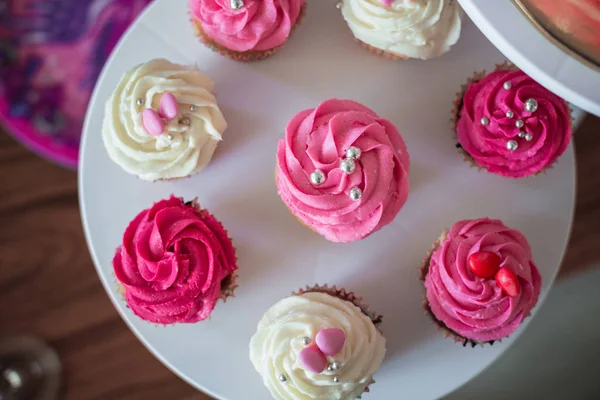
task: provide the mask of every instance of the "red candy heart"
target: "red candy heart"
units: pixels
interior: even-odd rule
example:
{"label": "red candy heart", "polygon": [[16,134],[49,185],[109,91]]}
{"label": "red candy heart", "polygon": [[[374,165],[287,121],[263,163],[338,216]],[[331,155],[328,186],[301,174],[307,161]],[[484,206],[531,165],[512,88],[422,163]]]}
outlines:
{"label": "red candy heart", "polygon": [[482,278],[489,279],[495,276],[500,267],[501,259],[496,253],[488,251],[479,251],[474,253],[469,256],[468,260],[468,264],[470,269],[475,276]]}
{"label": "red candy heart", "polygon": [[497,285],[502,289],[505,294],[512,297],[517,296],[520,292],[520,284],[516,275],[513,271],[505,267],[498,270],[495,277]]}

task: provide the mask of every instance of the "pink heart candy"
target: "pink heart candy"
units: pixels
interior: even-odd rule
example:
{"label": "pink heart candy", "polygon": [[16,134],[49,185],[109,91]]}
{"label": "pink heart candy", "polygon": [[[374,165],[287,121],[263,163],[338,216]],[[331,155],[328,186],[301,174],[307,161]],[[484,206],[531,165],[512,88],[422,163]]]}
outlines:
{"label": "pink heart candy", "polygon": [[327,329],[323,329],[318,332],[315,339],[316,344],[322,353],[329,356],[332,356],[340,352],[344,345],[346,340],[345,333],[342,329],[336,328],[331,328]]}
{"label": "pink heart candy", "polygon": [[299,354],[299,361],[302,367],[307,370],[316,373],[320,373],[326,368],[327,364],[327,360],[325,356],[317,346],[313,344],[301,350]]}
{"label": "pink heart candy", "polygon": [[167,92],[162,96],[159,108],[159,112],[160,116],[168,120],[172,120],[177,116],[178,112],[178,108],[177,103],[175,97],[172,93]]}
{"label": "pink heart candy", "polygon": [[388,6],[388,7],[392,6],[392,5],[395,0],[382,0],[382,2],[384,6]]}
{"label": "pink heart candy", "polygon": [[162,134],[164,130],[164,124],[158,114],[152,109],[145,109],[142,114],[142,122],[145,129],[150,135],[154,136],[158,136]]}

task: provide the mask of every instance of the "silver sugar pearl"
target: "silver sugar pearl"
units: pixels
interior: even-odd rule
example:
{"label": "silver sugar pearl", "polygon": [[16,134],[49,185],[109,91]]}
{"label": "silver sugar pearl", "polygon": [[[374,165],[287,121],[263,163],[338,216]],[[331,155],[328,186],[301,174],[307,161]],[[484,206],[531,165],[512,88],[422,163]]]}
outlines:
{"label": "silver sugar pearl", "polygon": [[507,82],[504,82],[503,86],[505,90],[510,90],[512,87],[512,83],[509,81],[505,81]]}
{"label": "silver sugar pearl", "polygon": [[489,118],[486,117],[482,117],[480,121],[483,126],[484,124],[484,126],[488,125],[490,121]]}
{"label": "silver sugar pearl", "polygon": [[172,140],[174,139],[174,135],[172,133],[168,133],[170,134],[166,134],[168,135],[166,136],[168,140]]}
{"label": "silver sugar pearl", "polygon": [[527,133],[525,136],[525,140],[527,141],[531,141],[533,139],[533,135],[531,133]]}
{"label": "silver sugar pearl", "polygon": [[230,5],[231,9],[236,10],[237,10],[241,9],[244,5],[244,4],[242,0],[230,0]]}
{"label": "silver sugar pearl", "polygon": [[525,132],[521,131],[518,133],[518,137],[520,138],[524,138],[525,136]]}
{"label": "silver sugar pearl", "polygon": [[336,3],[336,7],[338,10],[342,8],[343,4],[342,1],[340,1]]}
{"label": "silver sugar pearl", "polygon": [[354,160],[352,159],[343,159],[340,164],[340,168],[344,173],[349,174],[353,173],[355,171],[356,165]]}
{"label": "silver sugar pearl", "polygon": [[361,199],[362,195],[362,193],[361,189],[357,187],[354,187],[350,189],[349,196],[352,200],[357,201]]}
{"label": "silver sugar pearl", "polygon": [[195,112],[197,110],[197,106],[195,105],[190,105],[190,108],[189,108],[191,112]]}
{"label": "silver sugar pearl", "polygon": [[341,367],[341,363],[340,363],[336,361],[332,363],[331,366],[333,369],[334,370],[339,370]]}
{"label": "silver sugar pearl", "polygon": [[524,122],[522,120],[518,120],[515,122],[515,126],[518,128],[522,128],[524,126]]}
{"label": "silver sugar pearl", "polygon": [[359,148],[352,146],[348,148],[346,152],[346,157],[349,159],[355,159],[353,160],[359,159],[361,155],[361,151]]}
{"label": "silver sugar pearl", "polygon": [[286,375],[282,373],[283,374],[280,374],[278,378],[280,380],[278,381],[285,382],[287,381],[287,377]]}
{"label": "silver sugar pearl", "polygon": [[323,172],[319,170],[315,170],[315,171],[311,173],[310,178],[311,183],[315,185],[319,185],[325,182],[326,178],[325,174]]}
{"label": "silver sugar pearl", "polygon": [[180,120],[180,124],[187,126],[189,126],[191,123],[190,119],[186,117],[185,117]]}
{"label": "silver sugar pearl", "polygon": [[139,106],[140,106],[144,105],[145,101],[143,100],[145,99],[139,98],[136,100],[136,104]]}
{"label": "silver sugar pearl", "polygon": [[338,376],[334,376],[333,378],[333,382],[336,383],[338,383],[340,380]]}
{"label": "silver sugar pearl", "polygon": [[510,110],[506,112],[506,117],[509,118],[513,118],[514,116],[514,112],[511,110]]}
{"label": "silver sugar pearl", "polygon": [[302,342],[305,346],[306,345],[310,344],[311,341],[310,338],[305,336],[305,337],[302,338]]}
{"label": "silver sugar pearl", "polygon": [[536,111],[538,108],[538,103],[535,99],[531,98],[527,100],[524,105],[525,110],[532,113]]}
{"label": "silver sugar pearl", "polygon": [[518,143],[514,140],[509,140],[506,145],[506,148],[511,151],[515,151],[518,147]]}
{"label": "silver sugar pearl", "polygon": [[330,363],[327,367],[327,371],[334,371],[333,365],[331,364]]}

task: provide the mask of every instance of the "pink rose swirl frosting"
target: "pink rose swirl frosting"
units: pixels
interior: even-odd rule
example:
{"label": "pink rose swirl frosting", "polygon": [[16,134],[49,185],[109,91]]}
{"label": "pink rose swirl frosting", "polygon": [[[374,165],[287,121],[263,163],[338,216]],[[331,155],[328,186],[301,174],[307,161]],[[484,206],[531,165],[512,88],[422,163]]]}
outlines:
{"label": "pink rose swirl frosting", "polygon": [[118,247],[113,262],[114,271],[117,278],[125,288],[127,303],[134,313],[142,319],[159,324],[190,323],[207,319],[221,295],[221,282],[237,269],[235,251],[222,224],[206,211],[197,209],[195,205],[185,203],[179,198],[173,197],[156,203],[150,208],[139,213],[125,231],[122,245]]}
{"label": "pink rose swirl frosting", "polygon": [[[409,188],[409,155],[401,135],[392,123],[379,117],[370,109],[353,101],[332,99],[321,103],[317,108],[300,112],[288,124],[284,138],[279,141],[277,155],[277,185],[280,196],[295,216],[329,240],[335,242],[348,242],[364,238],[391,222],[407,200]],[[361,150],[361,156],[356,161],[356,170],[348,175],[340,169],[340,163],[345,157],[347,149],[352,146]],[[311,184],[310,175],[316,170],[322,171],[326,180],[320,185]],[[348,192],[355,187],[363,191],[360,200],[351,199]]]}
{"label": "pink rose swirl frosting", "polygon": [[300,14],[304,0],[243,0],[243,7],[237,10],[232,9],[230,0],[190,0],[189,4],[192,16],[200,22],[205,33],[217,43],[229,49],[240,52],[251,51],[263,51],[272,49],[284,44]]}
{"label": "pink rose swirl frosting", "polygon": [[[488,75],[479,81],[470,84],[463,98],[463,103],[456,129],[459,143],[466,152],[470,154],[476,163],[489,171],[503,176],[517,178],[536,174],[545,168],[551,166],[566,149],[571,139],[572,132],[570,122],[569,110],[566,102],[543,87],[521,71],[499,70]],[[534,99],[538,106],[534,112],[526,111],[525,104],[529,99]],[[507,147],[508,140],[514,140],[518,147],[512,151]],[[531,135],[530,141],[518,136],[520,132]],[[520,119],[525,125],[520,129],[515,125]],[[481,118],[488,118],[490,122],[486,125],[481,123]],[[510,110],[515,115],[511,118],[506,115]],[[509,82],[509,89],[504,87],[505,82]]]}
{"label": "pink rose swirl frosting", "polygon": [[[433,252],[425,282],[427,300],[435,317],[453,331],[466,338],[481,341],[491,341],[501,339],[511,334],[528,315],[537,302],[541,287],[541,277],[532,259],[531,250],[526,239],[519,231],[505,227],[500,220],[481,219],[456,222],[438,248]],[[469,255],[479,251],[490,251],[496,253],[501,259],[500,268],[505,267],[513,271],[518,278],[521,290],[517,296],[511,297],[504,294],[494,278],[488,279],[476,277],[468,266]]]}

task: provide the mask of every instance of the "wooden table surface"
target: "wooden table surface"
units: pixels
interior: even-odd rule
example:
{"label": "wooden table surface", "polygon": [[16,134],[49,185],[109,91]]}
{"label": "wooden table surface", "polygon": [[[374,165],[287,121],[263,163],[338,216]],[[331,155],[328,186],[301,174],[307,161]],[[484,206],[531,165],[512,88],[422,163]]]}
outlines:
{"label": "wooden table surface", "polygon": [[[0,334],[31,333],[44,339],[57,350],[64,364],[64,398],[77,400],[106,399],[162,399],[209,399],[174,375],[149,353],[127,328],[108,299],[89,256],[82,229],[78,205],[76,172],[63,169],[40,158],[23,148],[4,132],[0,132],[0,181],[2,190],[0,198]],[[588,117],[576,135],[575,141],[578,167],[578,183],[575,219],[571,240],[561,272],[561,277],[599,263],[600,223],[600,119]]]}

